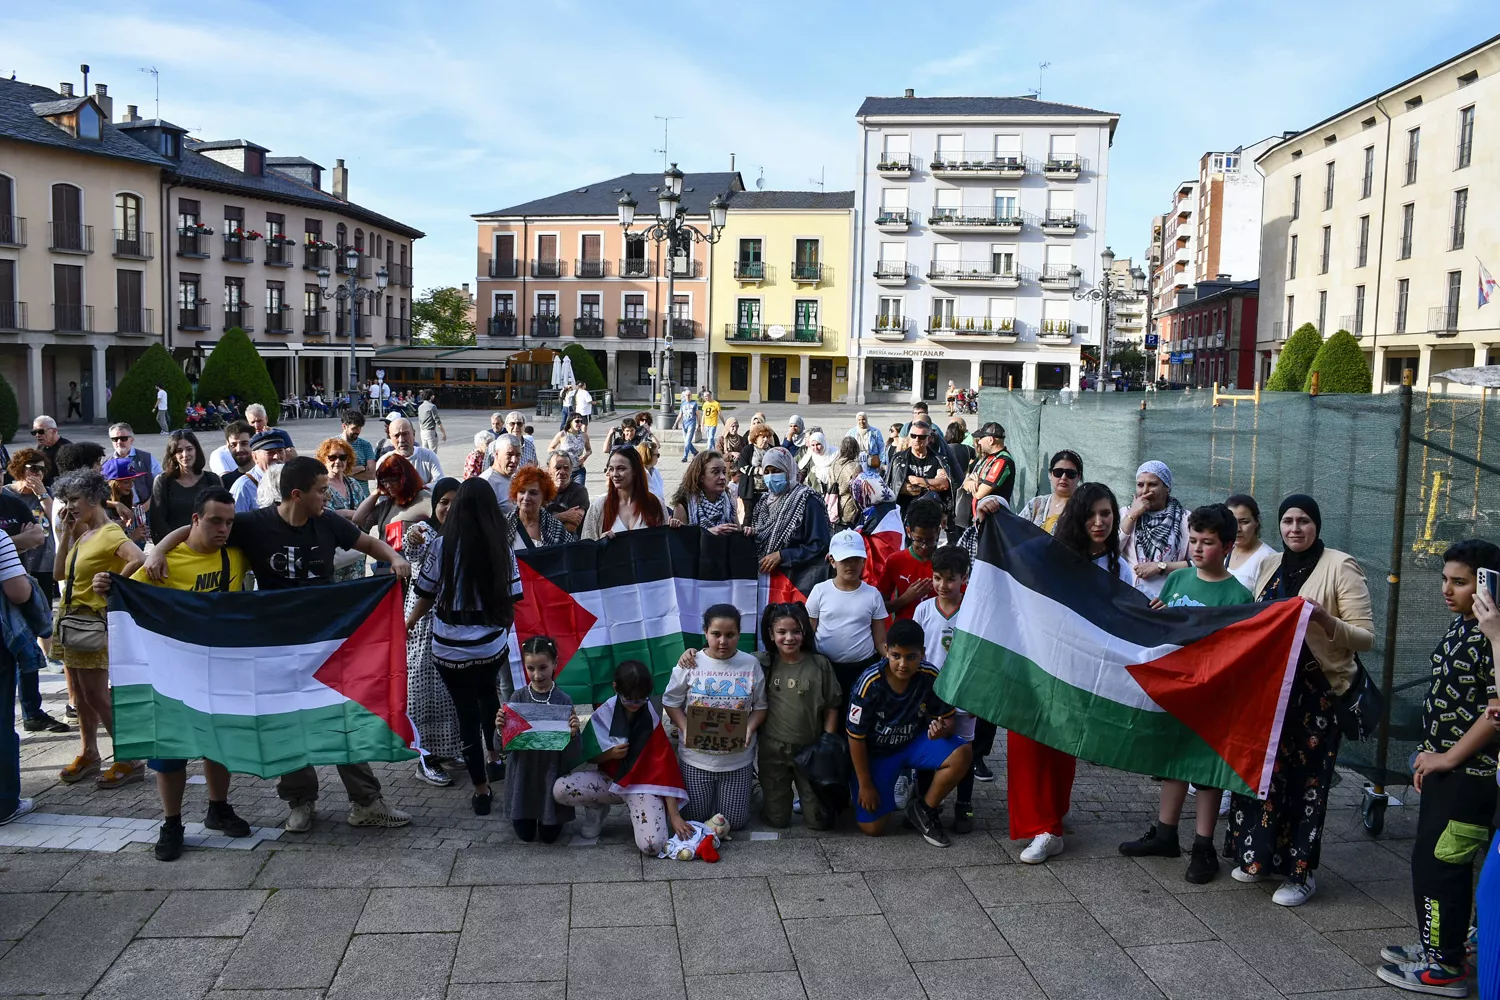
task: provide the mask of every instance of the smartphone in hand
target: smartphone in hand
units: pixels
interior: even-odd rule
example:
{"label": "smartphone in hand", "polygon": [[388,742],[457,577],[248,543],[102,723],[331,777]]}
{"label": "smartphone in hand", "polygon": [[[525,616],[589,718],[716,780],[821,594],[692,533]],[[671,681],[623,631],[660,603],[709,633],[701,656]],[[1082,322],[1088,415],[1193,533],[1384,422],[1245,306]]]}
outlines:
{"label": "smartphone in hand", "polygon": [[1485,568],[1478,568],[1477,573],[1477,580],[1479,585],[1487,589],[1492,600],[1500,605],[1500,572]]}

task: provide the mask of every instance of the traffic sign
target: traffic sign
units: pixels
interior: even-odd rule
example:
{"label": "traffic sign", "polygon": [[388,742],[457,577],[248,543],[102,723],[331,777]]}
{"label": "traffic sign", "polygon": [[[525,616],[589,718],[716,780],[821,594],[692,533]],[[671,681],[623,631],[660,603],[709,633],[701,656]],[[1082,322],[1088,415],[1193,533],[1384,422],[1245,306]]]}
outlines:
{"label": "traffic sign", "polygon": [[1159,344],[1159,335],[1154,333],[1147,333],[1144,339],[1145,347],[1150,350],[1154,350],[1158,348]]}

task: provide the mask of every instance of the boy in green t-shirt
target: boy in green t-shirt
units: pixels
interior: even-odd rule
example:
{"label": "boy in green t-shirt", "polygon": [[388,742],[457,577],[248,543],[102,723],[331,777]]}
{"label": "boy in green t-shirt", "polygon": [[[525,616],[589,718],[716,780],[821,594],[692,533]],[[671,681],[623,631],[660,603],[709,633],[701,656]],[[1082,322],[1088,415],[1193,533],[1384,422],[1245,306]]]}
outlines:
{"label": "boy in green t-shirt", "polygon": [[[1239,529],[1236,518],[1226,505],[1216,504],[1195,508],[1188,517],[1190,567],[1173,571],[1164,582],[1159,598],[1152,602],[1152,607],[1219,607],[1252,602],[1254,596],[1228,571],[1227,562]],[[1178,827],[1189,784],[1177,779],[1163,779],[1158,820],[1141,839],[1120,844],[1119,851],[1126,856],[1181,856]],[[1223,790],[1196,788],[1196,833],[1185,878],[1189,883],[1202,884],[1214,880],[1219,868],[1213,837]]]}

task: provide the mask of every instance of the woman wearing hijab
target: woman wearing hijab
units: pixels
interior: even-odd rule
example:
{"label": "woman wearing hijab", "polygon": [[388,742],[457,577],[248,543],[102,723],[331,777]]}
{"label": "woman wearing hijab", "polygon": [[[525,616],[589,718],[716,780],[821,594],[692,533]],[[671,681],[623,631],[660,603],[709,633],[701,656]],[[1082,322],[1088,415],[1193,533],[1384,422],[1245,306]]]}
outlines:
{"label": "woman wearing hijab", "polygon": [[779,569],[789,577],[797,567],[824,559],[831,536],[831,530],[823,504],[813,490],[798,482],[795,461],[787,448],[773,447],[765,450],[760,469],[766,492],[754,509],[753,520],[747,533],[755,537],[762,574]]}
{"label": "woman wearing hijab", "polygon": [[1275,875],[1286,879],[1271,899],[1281,906],[1299,906],[1317,891],[1313,871],[1318,865],[1329,792],[1342,733],[1335,716],[1335,701],[1348,691],[1360,670],[1355,653],[1373,649],[1373,622],[1369,590],[1363,569],[1350,555],[1324,546],[1319,505],[1309,496],[1295,493],[1282,501],[1277,515],[1285,551],[1263,565],[1255,591],[1262,601],[1302,596],[1313,608],[1287,705],[1266,800],[1234,794],[1224,854],[1235,865],[1230,874],[1239,881],[1260,881]]}
{"label": "woman wearing hijab", "polygon": [[826,437],[821,430],[812,430],[806,436],[806,445],[798,459],[798,465],[804,482],[812,489],[821,495],[829,492],[833,487],[833,467],[839,456],[829,447]]}
{"label": "woman wearing hijab", "polygon": [[1136,576],[1138,588],[1150,599],[1158,597],[1167,576],[1173,571],[1190,565],[1187,559],[1188,533],[1188,511],[1171,495],[1172,474],[1166,463],[1149,461],[1139,467],[1136,477],[1135,500],[1121,519],[1120,530],[1123,541],[1123,554]]}
{"label": "woman wearing hijab", "polygon": [[[407,658],[408,713],[417,735],[417,747],[421,753],[417,766],[417,778],[442,788],[453,784],[442,765],[446,761],[462,760],[462,749],[457,712],[452,699],[437,673],[432,656],[432,635],[433,613],[429,610],[413,622],[407,637]],[[433,516],[407,526],[401,550],[414,567],[423,566],[433,541],[441,532],[459,484],[458,479],[443,477],[436,481],[431,490]],[[409,616],[419,597],[414,588],[407,588],[405,610]]]}

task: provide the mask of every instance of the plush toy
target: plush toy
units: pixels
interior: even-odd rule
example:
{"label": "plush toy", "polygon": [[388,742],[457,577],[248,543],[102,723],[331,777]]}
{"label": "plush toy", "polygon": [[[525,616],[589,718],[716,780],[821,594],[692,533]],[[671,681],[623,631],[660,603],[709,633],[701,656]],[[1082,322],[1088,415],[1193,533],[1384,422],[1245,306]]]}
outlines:
{"label": "plush toy", "polygon": [[692,836],[685,838],[674,836],[669,839],[662,852],[658,853],[659,858],[671,858],[681,861],[690,861],[696,858],[712,864],[719,860],[718,849],[722,841],[729,841],[729,823],[722,814],[716,814],[706,823],[688,821],[693,830]]}

